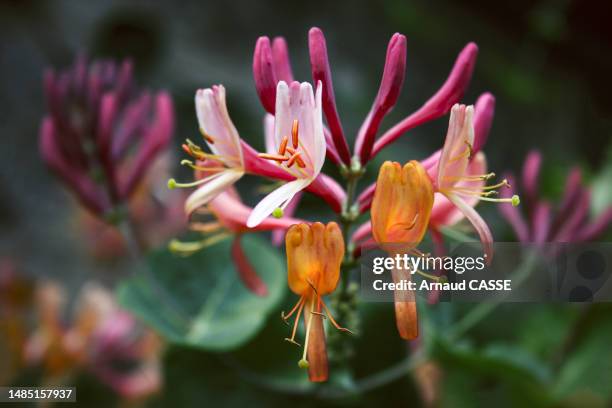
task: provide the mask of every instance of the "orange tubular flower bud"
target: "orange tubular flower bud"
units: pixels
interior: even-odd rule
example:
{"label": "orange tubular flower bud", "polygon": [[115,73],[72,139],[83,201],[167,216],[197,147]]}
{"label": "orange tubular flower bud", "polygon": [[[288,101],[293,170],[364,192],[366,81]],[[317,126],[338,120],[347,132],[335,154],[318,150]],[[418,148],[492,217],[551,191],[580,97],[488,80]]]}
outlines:
{"label": "orange tubular flower bud", "polygon": [[311,225],[305,224],[293,225],[286,233],[286,248],[288,267],[288,282],[290,289],[301,297],[289,315],[281,314],[285,321],[297,312],[295,319],[291,338],[285,340],[300,345],[295,340],[300,317],[303,310],[306,333],[303,356],[298,365],[302,368],[308,368],[309,379],[314,382],[326,381],[328,377],[328,368],[323,317],[327,316],[332,324],[338,329],[344,331],[350,331],[339,326],[321,297],[334,291],[339,279],[341,264],[344,256],[345,246],[340,228],[334,221],[326,225],[316,222]]}
{"label": "orange tubular flower bud", "polygon": [[[399,163],[387,161],[381,166],[377,182],[371,209],[372,234],[375,241],[392,255],[403,253],[420,254],[416,248],[426,232],[434,200],[433,186],[423,166],[418,161],[411,161],[402,167]],[[401,337],[408,340],[418,337],[418,327],[416,305],[413,292],[405,293],[396,292],[395,301],[396,323]],[[395,282],[405,279],[409,280],[411,276],[410,272],[405,270],[393,270],[392,275]]]}

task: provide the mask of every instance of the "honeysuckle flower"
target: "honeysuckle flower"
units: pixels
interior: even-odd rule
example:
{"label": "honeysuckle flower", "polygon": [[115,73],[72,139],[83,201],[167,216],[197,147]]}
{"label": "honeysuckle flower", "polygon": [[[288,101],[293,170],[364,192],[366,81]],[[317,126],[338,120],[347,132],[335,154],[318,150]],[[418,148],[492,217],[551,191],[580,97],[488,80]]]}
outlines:
{"label": "honeysuckle flower", "polygon": [[[169,188],[182,187],[199,187],[187,199],[185,203],[185,210],[188,215],[198,208],[204,205],[238,180],[245,174],[245,163],[242,145],[238,132],[230,118],[226,105],[226,96],[225,89],[221,84],[210,88],[197,90],[195,97],[195,104],[200,133],[212,153],[206,153],[196,144],[187,139],[183,147],[186,153],[199,162],[199,165],[189,160],[184,160],[180,163],[186,165],[196,170],[206,172],[207,176],[190,183],[177,183],[174,179],[170,179],[168,183]],[[213,163],[207,167],[205,163]]]}
{"label": "honeysuckle flower", "polygon": [[93,213],[99,216],[105,215],[127,201],[136,189],[159,153],[167,146],[173,131],[174,114],[170,96],[163,91],[155,95],[137,90],[132,79],[132,64],[128,60],[119,65],[109,61],[99,61],[88,64],[84,57],[79,57],[71,69],[57,73],[52,70],[46,71],[44,82],[48,113],[42,121],[40,132],[40,149],[43,160],[76,195],[81,203]]}
{"label": "honeysuckle flower", "polygon": [[287,315],[283,313],[282,317],[286,321],[296,314],[291,337],[285,340],[300,345],[295,340],[300,319],[303,313],[306,332],[304,341],[302,358],[297,365],[302,368],[308,368],[309,377],[310,381],[317,382],[327,381],[328,375],[328,366],[323,316],[327,316],[334,327],[342,331],[350,331],[340,326],[333,318],[322,297],[333,292],[337,285],[345,249],[344,242],[340,228],[336,223],[331,222],[326,225],[316,222],[311,225],[305,224],[294,224],[286,233],[286,247],[288,271],[288,283],[291,290],[301,298]]}
{"label": "honeysuckle flower", "polygon": [[[581,170],[577,167],[572,168],[566,180],[564,194],[559,205],[555,207],[548,201],[542,198],[538,190],[538,182],[542,159],[540,152],[535,150],[528,154],[524,164],[520,186],[525,198],[525,216],[516,208],[504,206],[499,209],[501,213],[511,225],[519,241],[540,244],[547,242],[583,242],[595,239],[604,233],[612,223],[612,206],[607,208],[590,221],[589,210],[591,198],[591,191],[582,181]],[[514,176],[510,173],[507,180],[515,180]]]}
{"label": "honeysuckle flower", "polygon": [[202,240],[190,242],[181,242],[177,240],[171,241],[169,248],[174,252],[185,255],[191,254],[224,239],[233,238],[231,247],[232,259],[241,280],[250,291],[260,296],[266,296],[268,292],[266,285],[250,262],[241,245],[241,239],[242,235],[249,232],[264,231],[282,232],[283,236],[285,231],[292,225],[303,222],[302,220],[297,219],[286,216],[281,218],[268,217],[253,229],[247,228],[247,220],[253,209],[243,204],[235,188],[229,187],[210,201],[206,207],[202,207],[197,210],[195,215],[207,217],[202,220],[192,220],[189,227],[192,231],[201,232],[204,236]]}
{"label": "honeysuckle flower", "polygon": [[488,180],[495,176],[494,173],[474,175],[467,172],[467,168],[474,153],[473,149],[474,143],[473,106],[457,105],[452,107],[449,123],[449,129],[436,167],[429,169],[436,192],[440,193],[460,210],[475,228],[480,238],[486,258],[491,263],[493,237],[487,224],[465,199],[475,197],[479,200],[504,203],[510,203],[514,206],[518,205],[520,201],[518,195],[504,198],[492,198],[491,196],[498,194],[497,189],[510,186],[506,179],[494,185],[484,186],[479,183],[473,184],[466,184],[462,182],[475,182]]}
{"label": "honeysuckle flower", "polygon": [[110,292],[93,283],[87,283],[78,296],[76,311],[67,322],[64,318],[65,292],[60,286],[50,283],[46,283],[38,288],[37,299],[39,325],[37,329],[28,341],[25,352],[26,358],[31,364],[43,364],[47,375],[55,376],[64,375],[72,370],[87,370],[124,397],[133,398],[149,395],[159,389],[161,382],[160,360],[161,342],[155,334],[141,326],[133,317],[119,308]]}
{"label": "honeysuckle flower", "polygon": [[[226,107],[225,89],[221,84],[207,89],[196,91],[196,111],[202,136],[212,153],[205,152],[200,146],[188,139],[182,149],[194,160],[183,160],[181,163],[207,176],[198,178],[192,183],[180,183],[173,179],[168,180],[168,187],[172,189],[178,187],[199,187],[188,198],[185,203],[185,211],[189,215],[235,183],[246,173],[282,180],[292,180],[296,178],[296,172],[303,176],[304,169],[298,171],[288,170],[283,166],[277,166],[275,161],[265,160],[266,154],[260,154],[240,138]],[[345,195],[341,188],[328,177],[319,174],[320,168],[307,185],[307,190],[325,199],[338,212]],[[289,144],[287,152],[293,149]]]}
{"label": "honeysuckle flower", "polygon": [[[476,157],[476,155],[485,145],[489,134],[493,119],[495,108],[495,99],[492,94],[485,92],[479,96],[475,104],[473,121],[474,125],[474,144],[472,148],[472,157]],[[371,202],[375,189],[375,182],[362,191],[357,200],[359,204],[359,208],[360,212],[365,212],[370,208]],[[427,158],[420,162],[428,171],[437,167],[441,156],[441,148],[432,154]]]}
{"label": "honeysuckle flower", "polygon": [[[434,199],[433,186],[423,166],[418,161],[410,161],[402,167],[399,163],[386,161],[380,168],[371,210],[371,221],[372,235],[377,244],[392,255],[406,253],[421,255],[417,247],[426,232]],[[418,335],[417,307],[413,292],[409,291],[406,297],[395,292],[395,306],[396,322],[399,333],[402,338],[409,340],[415,339]],[[410,280],[411,276],[409,271],[393,269],[392,273],[394,282],[399,282],[404,279]]]}
{"label": "honeysuckle flower", "polygon": [[280,81],[277,88],[274,141],[277,154],[260,154],[261,157],[278,163],[278,168],[284,171],[295,179],[278,188],[262,199],[253,210],[247,222],[248,227],[253,228],[278,208],[282,210],[286,207],[297,193],[308,186],[318,177],[324,162],[326,153],[326,146],[323,130],[321,104],[321,85],[317,84],[316,97],[310,84],[293,82],[288,86],[284,81]]}

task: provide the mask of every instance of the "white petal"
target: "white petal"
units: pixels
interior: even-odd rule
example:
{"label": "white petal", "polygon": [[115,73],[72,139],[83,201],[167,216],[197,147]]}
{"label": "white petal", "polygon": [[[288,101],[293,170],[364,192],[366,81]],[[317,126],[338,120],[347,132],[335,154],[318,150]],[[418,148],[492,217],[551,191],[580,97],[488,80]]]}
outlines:
{"label": "white petal", "polygon": [[260,224],[265,218],[271,215],[274,210],[292,199],[296,193],[300,191],[310,184],[312,180],[308,179],[298,179],[285,184],[275,190],[262,199],[256,206],[251,213],[247,221],[247,227],[253,228]]}
{"label": "white petal", "polygon": [[196,112],[198,119],[200,129],[215,139],[215,143],[207,143],[212,152],[223,157],[222,161],[230,167],[244,167],[239,134],[229,116],[226,105],[225,89],[222,85],[211,88],[197,90],[195,98]]}
{"label": "white petal", "polygon": [[264,121],[263,125],[264,129],[265,142],[266,152],[271,154],[275,154],[278,150],[278,146],[276,146],[275,137],[275,119],[273,115],[267,113],[264,117]]}
{"label": "white petal", "polygon": [[210,180],[202,185],[188,197],[185,203],[185,210],[187,214],[190,214],[198,208],[206,204],[220,193],[240,179],[244,173],[240,171],[230,169],[219,173],[210,178]]}

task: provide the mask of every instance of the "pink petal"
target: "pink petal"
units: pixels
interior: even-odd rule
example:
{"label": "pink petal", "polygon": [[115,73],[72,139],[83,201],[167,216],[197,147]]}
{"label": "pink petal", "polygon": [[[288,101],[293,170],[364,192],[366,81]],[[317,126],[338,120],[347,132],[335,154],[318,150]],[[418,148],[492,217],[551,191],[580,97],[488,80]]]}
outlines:
{"label": "pink petal", "polygon": [[196,112],[201,131],[211,136],[216,141],[213,143],[207,143],[213,153],[221,156],[220,160],[229,167],[236,168],[244,168],[244,163],[240,137],[229,115],[226,104],[226,96],[225,89],[222,85],[218,85],[211,88],[201,89],[196,92],[195,100]]}
{"label": "pink petal", "polygon": [[473,152],[476,153],[480,151],[485,145],[491,128],[495,110],[495,98],[492,94],[487,92],[482,94],[476,101],[474,112],[474,136],[475,134]]}
{"label": "pink petal", "polygon": [[452,110],[450,115],[448,131],[438,165],[438,169],[436,183],[436,188],[440,191],[451,189],[456,184],[458,180],[464,176],[468,165],[470,157],[464,154],[468,148],[466,142],[473,146],[474,135],[473,122],[473,106],[455,105]]}
{"label": "pink petal", "polygon": [[474,227],[480,238],[487,263],[490,264],[493,258],[493,239],[491,231],[486,223],[476,211],[461,198],[455,194],[450,194],[446,197],[454,203],[470,222]]}
{"label": "pink petal", "polygon": [[87,177],[83,170],[79,168],[75,168],[73,164],[69,162],[59,149],[57,132],[53,120],[47,116],[42,123],[40,131],[40,152],[43,160],[53,171],[77,196],[82,204],[93,213],[99,215],[105,212],[110,206],[107,197],[95,183]]}
{"label": "pink petal", "polygon": [[232,243],[231,250],[231,256],[239,276],[246,287],[253,293],[259,296],[268,296],[268,290],[265,282],[260,277],[249,261],[241,245],[240,238],[241,240],[241,235],[236,235]]}
{"label": "pink petal", "polygon": [[351,242],[353,242],[357,244],[361,241],[367,238],[371,237],[371,229],[372,231],[371,221],[367,221],[357,228],[351,237]]}
{"label": "pink petal", "polygon": [[530,209],[533,209],[538,195],[538,181],[542,158],[540,152],[536,150],[532,150],[527,156],[523,167],[522,180],[522,185],[525,197],[525,200],[528,204]]}
{"label": "pink petal", "polygon": [[546,202],[540,202],[536,204],[533,215],[533,236],[532,238],[535,243],[540,244],[545,243],[548,237],[550,231],[551,221],[551,208],[550,203]]}
{"label": "pink petal", "polygon": [[[248,230],[247,224],[247,220],[253,209],[243,204],[234,188],[228,188],[210,201],[209,207],[224,227],[229,230],[235,233],[242,233]],[[305,221],[285,216],[279,219],[270,217],[263,220],[255,229],[259,231],[282,230],[287,230],[291,225],[304,222]]]}
{"label": "pink petal", "polygon": [[185,210],[186,214],[190,215],[197,209],[206,204],[215,197],[227,188],[232,185],[242,177],[244,173],[241,171],[233,170],[229,169],[209,177],[208,181],[203,184],[186,199],[185,204]]}
{"label": "pink petal", "polygon": [[609,228],[612,223],[612,207],[606,210],[599,215],[596,220],[585,226],[581,230],[576,239],[577,242],[582,242],[589,241],[595,239],[605,232],[605,230]]}
{"label": "pink petal", "polygon": [[[442,193],[434,193],[434,203],[430,218],[430,224],[438,228],[442,226],[451,226],[463,219],[463,213],[449,200]],[[466,170],[466,176],[479,175],[485,174],[487,170],[487,165],[484,153],[479,152],[469,164]],[[473,181],[464,181],[457,182],[456,187],[470,188],[476,191],[481,191],[485,184],[485,180]],[[479,198],[475,195],[464,198],[464,201],[470,206],[474,208],[479,201]]]}
{"label": "pink petal", "polygon": [[256,89],[261,102],[265,110],[271,114],[275,114],[276,87],[277,83],[277,79],[275,71],[272,51],[268,37],[263,36],[257,39],[253,60],[253,71]]}

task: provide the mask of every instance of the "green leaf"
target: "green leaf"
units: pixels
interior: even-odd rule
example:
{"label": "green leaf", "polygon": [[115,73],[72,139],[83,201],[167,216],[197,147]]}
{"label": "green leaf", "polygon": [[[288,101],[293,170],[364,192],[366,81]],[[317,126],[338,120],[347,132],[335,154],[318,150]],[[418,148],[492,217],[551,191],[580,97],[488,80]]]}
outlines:
{"label": "green leaf", "polygon": [[609,351],[610,347],[610,339],[612,335],[612,322],[600,320],[597,327],[587,331],[575,349],[569,354],[560,371],[554,389],[555,395],[559,397],[579,396],[583,398],[587,396],[604,401],[612,399],[612,389],[610,385],[610,374],[612,370],[612,357]]}
{"label": "green leaf", "polygon": [[[188,345],[212,351],[227,351],[241,346],[255,336],[262,327],[269,314],[278,312],[279,304],[287,291],[285,266],[279,252],[265,240],[252,234],[242,237],[243,249],[255,269],[268,286],[268,296],[260,297],[251,293],[239,279],[230,256],[230,240],[224,241],[204,249],[188,257],[179,257],[166,250],[156,251],[147,259],[151,274],[140,273],[120,286],[118,294],[121,303],[156,329],[171,342]],[[149,274],[155,281],[153,285],[148,278]]]}

